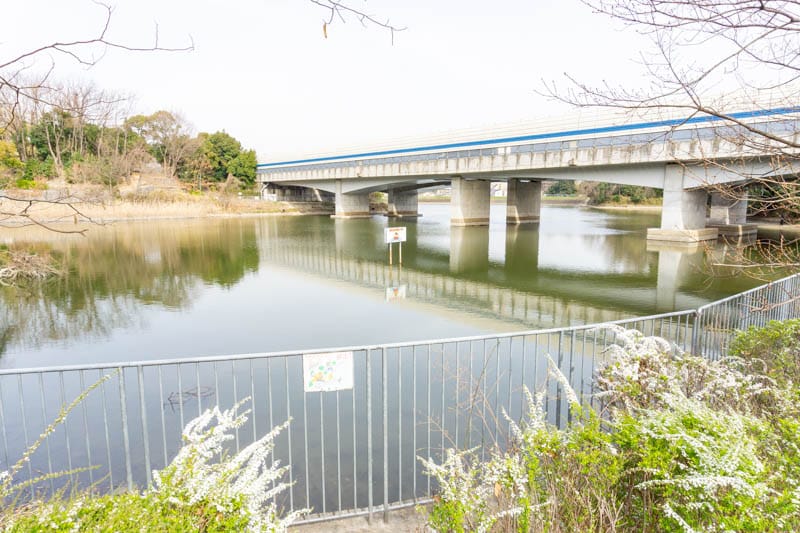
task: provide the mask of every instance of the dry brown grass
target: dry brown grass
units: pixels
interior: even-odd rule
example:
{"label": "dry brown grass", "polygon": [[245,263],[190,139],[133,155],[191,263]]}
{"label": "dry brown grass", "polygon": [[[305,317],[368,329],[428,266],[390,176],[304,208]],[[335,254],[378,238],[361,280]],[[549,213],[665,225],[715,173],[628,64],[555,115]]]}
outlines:
{"label": "dry brown grass", "polygon": [[[294,214],[319,211],[321,206],[311,206],[307,209],[281,202],[271,202],[236,195],[213,193],[194,194],[175,188],[149,190],[145,192],[126,192],[112,196],[107,190],[85,187],[70,187],[68,192],[57,192],[51,189],[46,195],[39,191],[9,191],[8,198],[0,199],[0,210],[4,215],[0,224],[11,225],[23,225],[71,222],[75,224],[90,222],[102,223],[120,220],[143,220],[189,218],[200,218],[212,216],[237,216],[253,214]],[[43,202],[35,201],[43,198],[49,201]]]}

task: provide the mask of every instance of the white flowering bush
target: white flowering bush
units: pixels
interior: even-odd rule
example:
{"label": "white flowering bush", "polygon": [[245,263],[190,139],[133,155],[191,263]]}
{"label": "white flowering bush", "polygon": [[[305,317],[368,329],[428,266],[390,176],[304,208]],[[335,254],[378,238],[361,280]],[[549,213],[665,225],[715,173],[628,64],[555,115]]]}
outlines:
{"label": "white flowering bush", "polygon": [[[772,325],[770,331],[753,330],[736,340],[740,351],[719,361],[709,361],[681,352],[664,340],[614,326],[617,343],[609,349],[607,362],[595,376],[602,407],[600,412],[580,404],[566,379],[551,362],[551,377],[558,382],[572,408],[572,421],[562,431],[546,424],[543,393],[527,394],[528,412],[520,423],[507,418],[513,445],[506,451],[495,450],[484,463],[472,454],[450,451],[443,466],[424,459],[427,470],[445,490],[439,493],[430,513],[429,526],[438,531],[516,531],[725,532],[800,531],[800,389],[792,383],[798,369],[780,367],[795,360],[793,339],[776,339],[774,331],[796,336],[798,329]],[[766,335],[774,345],[791,346],[776,357],[755,357],[758,340]]]}
{"label": "white flowering bush", "polygon": [[224,411],[215,406],[187,424],[183,432],[184,445],[170,464],[161,471],[153,471],[154,493],[167,496],[168,500],[176,505],[194,505],[200,502],[206,502],[221,513],[232,513],[239,505],[249,518],[248,530],[253,531],[283,531],[307,510],[294,511],[280,519],[273,499],[290,486],[282,480],[289,467],[268,460],[274,447],[274,438],[290,424],[288,420],[232,456],[225,456],[225,444],[235,438],[233,432],[246,422],[249,411],[238,413],[243,401]]}
{"label": "white flowering bush", "polygon": [[[480,462],[474,453],[448,450],[443,464],[438,465],[429,459],[421,459],[429,475],[433,476],[441,487],[429,516],[428,525],[436,531],[597,531],[614,530],[621,505],[612,489],[621,472],[621,462],[608,434],[601,430],[599,419],[592,410],[581,407],[573,390],[567,385],[565,389],[567,400],[572,406],[573,421],[568,430],[559,430],[545,421],[544,393],[531,394],[527,387],[523,390],[527,403],[526,416],[518,424],[503,413],[509,425],[513,444],[508,451],[493,450],[488,461]],[[564,386],[566,379],[554,365],[550,367],[553,377]]]}
{"label": "white flowering bush", "polygon": [[[226,454],[226,446],[234,437],[233,432],[245,423],[249,410],[240,413],[244,400],[227,410],[209,409],[186,425],[182,434],[184,445],[170,464],[162,470],[153,472],[154,485],[150,490],[100,496],[84,492],[67,500],[57,496],[48,501],[34,503],[0,513],[0,531],[190,531],[217,532],[239,531],[270,532],[285,531],[290,524],[307,511],[299,510],[281,516],[275,504],[275,497],[290,486],[282,480],[289,468],[269,460],[275,437],[288,426],[289,420],[235,454]],[[8,478],[8,474],[0,474],[0,488]]]}
{"label": "white flowering bush", "polygon": [[598,388],[601,392],[597,395],[608,407],[629,410],[643,408],[665,408],[669,406],[663,399],[681,395],[714,406],[736,405],[740,408],[757,410],[773,389],[774,381],[764,374],[764,364],[758,360],[747,360],[737,357],[727,357],[720,361],[712,361],[685,353],[662,338],[645,336],[637,330],[630,330],[614,325],[607,328],[614,332],[617,343],[607,349],[607,361],[600,369],[596,378]]}

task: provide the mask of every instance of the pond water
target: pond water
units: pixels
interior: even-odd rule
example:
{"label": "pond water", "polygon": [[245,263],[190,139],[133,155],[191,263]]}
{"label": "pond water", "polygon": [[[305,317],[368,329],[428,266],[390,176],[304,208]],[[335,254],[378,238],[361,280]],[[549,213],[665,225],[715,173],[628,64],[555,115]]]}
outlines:
{"label": "pond water", "polygon": [[85,238],[24,229],[5,231],[4,240],[53,250],[70,271],[67,277],[37,286],[0,287],[0,367],[12,368],[304,349],[429,339],[597,322],[695,307],[758,284],[744,277],[713,277],[707,272],[707,251],[653,247],[645,241],[646,228],[658,226],[659,215],[608,212],[572,207],[543,207],[540,225],[506,227],[504,206],[492,206],[490,227],[450,228],[448,204],[421,204],[419,221],[390,221],[407,227],[408,241],[402,245],[402,265],[390,267],[382,233],[388,219],[378,216],[363,220],[335,220],[325,217],[283,217],[131,222],[91,228]]}

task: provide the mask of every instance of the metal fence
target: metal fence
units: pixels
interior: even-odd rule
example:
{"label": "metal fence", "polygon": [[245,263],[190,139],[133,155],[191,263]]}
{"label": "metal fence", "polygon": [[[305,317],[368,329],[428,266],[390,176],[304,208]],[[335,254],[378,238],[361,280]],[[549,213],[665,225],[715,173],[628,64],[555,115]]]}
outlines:
{"label": "metal fence", "polygon": [[[293,422],[277,439],[273,458],[291,466],[288,476],[292,485],[278,503],[285,510],[309,507],[314,513],[307,522],[384,511],[429,499],[436,488],[420,468],[418,456],[441,459],[445,448],[479,448],[483,454],[493,445],[505,446],[507,425],[501,411],[518,420],[524,413],[523,387],[548,390],[546,408],[549,421],[562,427],[569,419],[569,409],[557,386],[548,380],[548,355],[579,393],[591,398],[594,371],[606,356],[606,348],[617,341],[615,331],[604,324],[432,341],[337,348],[333,352],[352,352],[353,388],[331,392],[304,392],[302,351],[0,371],[0,472],[9,468],[54,420],[62,406],[104,375],[114,374],[86,397],[42,444],[20,474],[27,477],[89,467],[95,468],[60,477],[56,476],[28,489],[30,496],[55,491],[69,484],[104,491],[149,486],[153,470],[166,466],[181,445],[181,430],[188,421],[213,405],[225,408],[250,395],[252,412],[247,424],[237,430],[231,451],[237,451],[290,417]],[[772,320],[800,317],[800,275],[795,275],[696,309],[610,323],[668,339],[680,348],[711,358],[720,357],[735,331]]]}

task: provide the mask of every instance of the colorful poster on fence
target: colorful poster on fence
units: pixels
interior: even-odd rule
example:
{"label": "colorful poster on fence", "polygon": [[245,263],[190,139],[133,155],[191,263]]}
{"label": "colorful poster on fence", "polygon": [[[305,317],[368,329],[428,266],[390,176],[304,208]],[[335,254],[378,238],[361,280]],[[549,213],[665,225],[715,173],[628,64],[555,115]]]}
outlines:
{"label": "colorful poster on fence", "polygon": [[303,361],[304,388],[305,392],[315,392],[345,390],[353,388],[353,352],[331,352],[327,353],[304,354]]}

